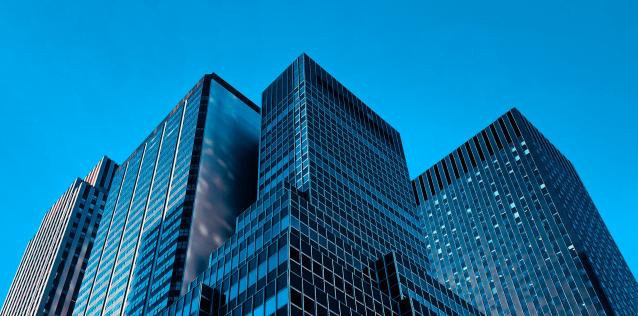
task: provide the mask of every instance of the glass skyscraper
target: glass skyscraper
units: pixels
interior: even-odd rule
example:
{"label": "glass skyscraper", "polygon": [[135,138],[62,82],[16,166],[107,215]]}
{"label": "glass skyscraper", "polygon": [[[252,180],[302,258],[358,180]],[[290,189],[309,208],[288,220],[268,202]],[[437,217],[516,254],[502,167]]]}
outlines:
{"label": "glass skyscraper", "polygon": [[163,313],[173,315],[337,315],[472,315],[481,313],[428,275],[423,233],[419,225],[399,133],[305,54],[294,61],[262,94],[262,112],[258,190],[258,201],[237,216],[235,234],[210,256],[210,268],[191,284],[188,293]]}
{"label": "glass skyscraper", "polygon": [[431,266],[441,282],[486,313],[499,315],[638,315],[638,287],[636,282],[572,164],[527,120],[514,108],[415,179],[412,184],[424,230]]}
{"label": "glass skyscraper", "polygon": [[9,315],[134,315],[235,315],[240,316],[331,315],[638,315],[638,286],[571,163],[514,108],[415,179],[410,180],[399,133],[307,55],[300,55],[263,91],[261,109],[215,74],[205,75],[119,167],[106,158],[83,180],[77,180],[46,217],[36,237],[29,244],[0,316]]}
{"label": "glass skyscraper", "polygon": [[73,315],[152,315],[180,296],[184,286],[206,269],[210,252],[226,240],[233,231],[236,212],[249,206],[256,198],[260,109],[216,75],[205,75],[130,156],[115,173],[110,194],[106,202],[104,213]]}
{"label": "glass skyscraper", "polygon": [[77,178],[46,214],[35,236],[29,241],[0,313],[1,316],[32,315],[68,315],[72,311],[84,273],[97,229],[100,222],[112,177],[118,165],[104,156],[100,161],[84,179]]}

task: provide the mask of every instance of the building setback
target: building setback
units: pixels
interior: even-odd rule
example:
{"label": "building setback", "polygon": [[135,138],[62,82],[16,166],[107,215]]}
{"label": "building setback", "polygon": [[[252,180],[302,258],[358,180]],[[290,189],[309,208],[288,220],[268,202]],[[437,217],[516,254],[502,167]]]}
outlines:
{"label": "building setback", "polygon": [[29,242],[0,314],[4,315],[238,315],[263,316],[278,315],[638,315],[638,286],[572,164],[527,120],[514,108],[411,182],[399,133],[307,55],[300,55],[262,92],[262,110],[214,73],[205,75],[119,167],[105,156],[84,180],[77,179],[47,214],[34,238]]}
{"label": "building setback", "polygon": [[111,193],[106,203],[103,222],[98,231],[94,247],[73,315],[152,315],[180,296],[183,284],[187,284],[207,267],[209,254],[233,232],[236,212],[250,205],[255,199],[260,114],[259,108],[216,75],[212,74],[203,77],[123,164],[114,177]]}
{"label": "building setback", "polygon": [[235,234],[210,256],[210,268],[191,284],[189,292],[163,313],[169,315],[303,315],[409,315],[479,315],[478,311],[428,275],[422,231],[415,213],[406,164],[399,133],[305,54],[295,60],[262,94],[262,120],[261,129],[258,200],[237,217]]}
{"label": "building setback", "polygon": [[35,236],[29,241],[0,313],[1,316],[32,315],[68,315],[73,309],[80,285],[102,214],[112,177],[118,166],[112,161],[104,156],[100,161],[84,179],[77,178],[46,214]]}
{"label": "building setback", "polygon": [[430,261],[439,281],[488,314],[541,315],[638,315],[638,287],[634,278],[573,166],[519,111],[514,108],[411,182],[425,234]]}

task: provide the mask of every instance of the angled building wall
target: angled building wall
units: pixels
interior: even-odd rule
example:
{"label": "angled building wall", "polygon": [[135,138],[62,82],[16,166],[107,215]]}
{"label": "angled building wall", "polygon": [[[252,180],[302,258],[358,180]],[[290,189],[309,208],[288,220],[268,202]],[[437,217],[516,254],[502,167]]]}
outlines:
{"label": "angled building wall", "polygon": [[97,235],[96,242],[78,300],[74,315],[153,314],[180,296],[183,285],[204,269],[210,252],[233,232],[234,210],[245,208],[255,200],[257,153],[260,121],[259,108],[216,75],[205,75],[124,163],[115,176],[112,193],[106,204],[104,222]]}
{"label": "angled building wall", "polygon": [[99,225],[112,178],[117,168],[117,164],[105,157],[92,169],[85,179],[77,178],[46,214],[36,234],[29,242],[3,305],[0,315],[59,315],[70,314],[74,306],[93,244],[94,238]]}
{"label": "angled building wall", "polygon": [[488,314],[526,315],[530,314],[635,315],[638,307],[636,282],[571,163],[514,108],[415,179],[412,184],[426,238],[431,265],[440,281]]}
{"label": "angled building wall", "polygon": [[[414,208],[405,160],[398,132],[383,120],[305,54],[295,60],[262,94],[262,113],[258,201],[237,216],[235,233],[211,255],[210,268],[191,283],[188,294],[162,312],[169,316],[201,309],[202,301],[220,301],[203,313],[217,315],[327,315],[419,315],[442,314],[480,315],[479,311],[445,288],[428,274],[421,229]],[[216,291],[213,300],[200,296],[202,284]]]}

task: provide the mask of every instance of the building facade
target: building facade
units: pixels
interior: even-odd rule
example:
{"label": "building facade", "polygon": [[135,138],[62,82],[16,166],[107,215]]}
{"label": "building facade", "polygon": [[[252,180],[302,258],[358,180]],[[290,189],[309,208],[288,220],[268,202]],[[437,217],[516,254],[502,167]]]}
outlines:
{"label": "building facade", "polygon": [[117,168],[116,164],[105,156],[84,179],[77,178],[46,214],[35,236],[29,241],[0,313],[1,316],[32,315],[68,315],[73,310],[75,302],[102,215],[112,177]]}
{"label": "building facade", "polygon": [[428,275],[423,235],[416,216],[405,159],[399,133],[305,54],[294,61],[262,94],[262,116],[260,150],[258,201],[237,216],[235,234],[210,256],[210,268],[193,282],[187,294],[162,313],[168,315],[359,315],[479,315],[480,312]]}
{"label": "building facade", "polygon": [[431,266],[436,273],[438,280],[486,313],[497,315],[638,315],[638,287],[634,278],[573,166],[519,111],[514,108],[411,182],[424,229]]}
{"label": "building facade", "polygon": [[29,243],[0,315],[244,315],[258,316],[289,315],[638,315],[638,286],[571,163],[514,108],[411,182],[399,133],[307,55],[302,54],[262,92],[262,110],[215,74],[205,75],[120,166],[105,157],[84,180],[77,179],[46,216],[35,238]]}
{"label": "building facade", "polygon": [[73,315],[152,315],[182,295],[183,284],[187,284],[207,267],[210,252],[226,240],[233,231],[236,212],[249,206],[255,199],[260,114],[259,108],[214,73],[203,77],[123,164],[114,177],[111,193],[106,203],[103,222],[99,229]]}

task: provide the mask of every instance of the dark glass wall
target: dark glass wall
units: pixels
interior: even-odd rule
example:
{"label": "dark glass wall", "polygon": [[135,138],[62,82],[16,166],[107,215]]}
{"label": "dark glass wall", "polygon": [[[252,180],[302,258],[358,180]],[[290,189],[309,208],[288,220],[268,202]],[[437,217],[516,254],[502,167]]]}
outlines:
{"label": "dark glass wall", "polygon": [[207,268],[210,254],[225,241],[234,232],[236,216],[256,200],[258,148],[260,116],[257,108],[248,105],[216,80],[211,80],[208,106],[202,144],[201,155],[192,223],[184,276],[184,287]]}
{"label": "dark glass wall", "polygon": [[203,242],[209,237],[219,243],[233,231],[231,223],[236,212],[254,201],[256,182],[257,142],[259,127],[259,113],[257,107],[215,74],[205,75],[122,165],[115,176],[113,191],[106,203],[104,215],[105,224],[101,225],[96,236],[95,247],[88,264],[85,280],[82,285],[74,315],[154,314],[180,296],[185,275],[189,278],[205,267],[208,254],[217,244]]}

